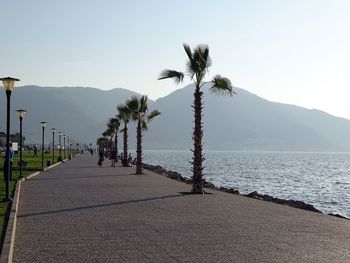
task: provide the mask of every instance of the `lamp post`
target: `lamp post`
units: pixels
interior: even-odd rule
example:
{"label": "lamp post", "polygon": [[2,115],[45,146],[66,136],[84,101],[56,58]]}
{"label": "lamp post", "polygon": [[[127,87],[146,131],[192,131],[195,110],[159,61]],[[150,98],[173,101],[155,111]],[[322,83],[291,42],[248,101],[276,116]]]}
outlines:
{"label": "lamp post", "polygon": [[19,178],[22,178],[22,172],[23,166],[22,161],[23,163],[22,158],[22,152],[23,144],[22,127],[22,123],[24,116],[26,112],[26,110],[20,109],[15,111],[17,112],[17,113],[19,117],[20,123],[20,140],[19,144],[20,150],[20,173]]}
{"label": "lamp post", "polygon": [[45,128],[47,124],[47,122],[41,122],[42,132],[42,169],[44,169],[44,140]]}
{"label": "lamp post", "polygon": [[16,80],[17,81],[19,81],[19,79],[9,77],[5,77],[0,79],[2,82],[6,92],[7,102],[7,125],[6,132],[7,130],[6,137],[6,159],[5,161],[7,164],[4,171],[5,177],[5,183],[6,192],[5,201],[9,201],[11,200],[9,196],[9,185],[11,172],[10,155],[10,101],[11,93],[14,88]]}
{"label": "lamp post", "polygon": [[61,136],[62,134],[59,130],[58,134],[59,140],[59,155],[58,162],[62,162],[62,154],[61,156],[62,151]]}
{"label": "lamp post", "polygon": [[56,128],[52,128],[51,131],[52,129],[53,138],[52,153],[53,151],[52,158],[52,164],[54,164],[54,160],[55,148],[54,140],[55,138]]}
{"label": "lamp post", "polygon": [[63,159],[66,159],[66,136],[64,133],[63,138]]}
{"label": "lamp post", "polygon": [[68,159],[71,159],[70,154],[70,138],[71,137],[67,136],[67,140],[68,154]]}

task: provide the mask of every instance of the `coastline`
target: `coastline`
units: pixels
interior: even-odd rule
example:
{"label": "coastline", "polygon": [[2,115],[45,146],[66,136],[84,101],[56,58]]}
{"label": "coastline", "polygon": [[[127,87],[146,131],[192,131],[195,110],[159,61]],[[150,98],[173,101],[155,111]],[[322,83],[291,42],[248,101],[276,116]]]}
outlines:
{"label": "coastline", "polygon": [[[290,200],[278,198],[265,194],[261,194],[256,191],[253,191],[247,194],[242,194],[236,189],[232,187],[219,187],[210,182],[208,182],[203,178],[203,187],[207,188],[228,193],[242,196],[259,200],[276,203],[277,204],[284,205],[305,210],[317,213],[323,214],[340,218],[350,220],[350,219],[342,215],[338,214],[328,213],[324,213],[316,208],[312,205],[298,200],[288,199]],[[188,184],[192,184],[192,179],[187,178],[182,176],[180,173],[164,169],[162,166],[156,165],[152,165],[144,163],[143,165],[144,169],[146,169],[169,178],[178,181]]]}

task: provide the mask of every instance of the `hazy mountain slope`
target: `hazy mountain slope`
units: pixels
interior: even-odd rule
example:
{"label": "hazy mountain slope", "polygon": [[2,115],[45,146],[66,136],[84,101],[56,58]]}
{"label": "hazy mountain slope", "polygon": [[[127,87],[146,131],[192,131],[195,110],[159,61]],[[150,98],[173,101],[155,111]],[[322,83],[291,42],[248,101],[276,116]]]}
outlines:
{"label": "hazy mountain slope", "polygon": [[[339,125],[345,129],[350,129],[350,121],[329,116],[330,119],[323,117],[324,113],[309,110],[299,107],[270,102],[241,89],[237,89],[237,95],[231,97],[219,97],[211,94],[205,89],[204,102],[204,148],[211,149],[264,150],[345,150],[344,145],[348,145],[350,150],[350,144],[341,143],[336,137],[345,133],[329,126]],[[162,111],[162,116],[152,124],[150,133],[146,135],[149,147],[172,148],[192,148],[191,136],[193,123],[193,114],[191,106],[193,99],[193,86],[188,86],[156,101],[152,106]]]}
{"label": "hazy mountain slope", "polygon": [[[16,109],[21,108],[28,110],[23,122],[23,130],[28,142],[40,142],[41,134],[40,121],[48,121],[48,130],[54,127],[71,136],[88,143],[90,142],[95,143],[97,138],[106,128],[105,124],[108,118],[116,114],[116,109],[117,104],[125,102],[128,97],[137,93],[123,89],[116,89],[105,91],[93,88],[70,87],[58,88],[31,86],[15,87],[11,97],[11,130],[14,132],[19,130],[19,121],[15,111]],[[5,92],[0,92],[0,130],[5,132],[6,126],[6,97]],[[51,133],[46,133],[48,140],[51,140]]]}
{"label": "hazy mountain slope", "polygon": [[[237,94],[231,97],[220,97],[210,94],[204,87],[204,148],[215,150],[258,150],[335,151],[350,150],[350,120],[335,117],[317,110],[308,110],[300,107],[268,101],[241,89],[237,89]],[[24,132],[28,142],[39,143],[41,139],[40,121],[48,121],[46,137],[49,143],[53,135],[48,131],[54,127],[86,143],[95,143],[96,139],[106,128],[107,119],[115,114],[117,104],[124,103],[127,98],[138,93],[123,89],[116,89],[105,91],[93,88],[71,87],[55,88],[32,86],[16,87],[12,96],[12,132],[19,131],[19,121],[14,109],[22,108],[28,110],[23,122]],[[192,149],[192,142],[193,112],[191,106],[193,99],[193,86],[189,85],[153,102],[150,101],[151,109],[158,109],[163,113],[149,125],[149,131],[145,132],[144,139],[144,147],[150,149]],[[5,131],[6,103],[5,92],[0,92],[0,131]],[[135,127],[131,122],[130,127],[130,148],[134,148],[135,136]],[[121,148],[121,134],[119,135]]]}

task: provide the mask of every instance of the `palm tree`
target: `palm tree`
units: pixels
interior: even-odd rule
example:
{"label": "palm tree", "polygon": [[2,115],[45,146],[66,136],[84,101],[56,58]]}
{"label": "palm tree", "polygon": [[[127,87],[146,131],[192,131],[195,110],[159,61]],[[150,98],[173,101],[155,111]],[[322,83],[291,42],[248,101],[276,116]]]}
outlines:
{"label": "palm tree", "polygon": [[133,121],[137,122],[137,147],[136,154],[137,152],[136,165],[136,174],[142,174],[142,130],[147,130],[148,128],[147,123],[151,121],[152,119],[160,114],[159,110],[154,110],[148,114],[148,96],[141,96],[140,98],[136,96],[132,96],[132,97],[128,99],[126,103],[127,107],[131,110],[131,117]]}
{"label": "palm tree", "polygon": [[127,125],[129,122],[131,118],[131,112],[129,108],[125,105],[123,104],[121,104],[117,106],[118,113],[117,115],[118,119],[124,123],[124,128],[119,132],[123,132],[123,156],[122,163],[124,167],[127,167],[128,165],[127,157],[128,153],[128,129]]}
{"label": "palm tree", "polygon": [[216,74],[210,82],[205,82],[204,79],[208,71],[208,69],[211,65],[211,60],[209,54],[209,49],[207,45],[199,45],[192,51],[188,44],[182,44],[188,57],[187,68],[187,74],[173,70],[165,70],[160,73],[159,80],[169,78],[173,78],[178,85],[184,78],[185,74],[195,83],[194,102],[192,106],[194,109],[194,126],[192,140],[193,138],[194,145],[192,162],[193,180],[193,186],[192,193],[203,193],[203,184],[202,180],[203,174],[203,168],[202,163],[204,159],[202,152],[202,139],[203,135],[202,110],[203,108],[202,103],[203,93],[201,89],[205,83],[210,83],[210,92],[222,95],[232,95],[235,93],[229,79]]}
{"label": "palm tree", "polygon": [[113,142],[112,142],[114,134],[114,130],[111,128],[107,126],[106,132],[105,130],[102,134],[103,137],[109,137],[107,145],[108,146],[107,148],[107,152],[110,152],[112,149]]}
{"label": "palm tree", "polygon": [[115,118],[110,118],[108,124],[107,122],[108,130],[112,131],[114,135],[114,147],[116,154],[117,157],[118,155],[118,134],[120,125],[120,121],[117,117]]}
{"label": "palm tree", "polygon": [[97,144],[99,147],[99,149],[102,149],[106,147],[108,143],[108,138],[104,137],[101,137],[97,139]]}

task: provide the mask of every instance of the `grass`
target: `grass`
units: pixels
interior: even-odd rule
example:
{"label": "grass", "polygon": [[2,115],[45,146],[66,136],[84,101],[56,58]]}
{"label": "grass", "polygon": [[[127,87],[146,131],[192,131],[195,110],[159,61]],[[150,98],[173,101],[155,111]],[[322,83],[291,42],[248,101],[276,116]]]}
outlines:
{"label": "grass", "polygon": [[[41,170],[42,166],[42,159],[41,152],[39,152],[35,158],[33,155],[34,154],[27,151],[23,151],[22,156],[22,160],[26,162],[27,163],[26,167],[23,167],[23,171],[27,170],[26,169],[26,168],[32,170]],[[46,152],[44,155],[44,168],[47,167],[47,161],[50,161],[51,165],[57,162],[57,160],[59,156],[59,151],[56,150],[54,155],[55,159],[53,163],[52,156],[53,156],[52,152],[48,154]],[[18,163],[20,159],[20,156],[18,152],[14,157],[13,165],[13,169],[19,169],[19,167]],[[61,155],[64,160],[64,152],[62,151]],[[66,159],[68,156],[68,152],[66,152]]]}
{"label": "grass", "polygon": [[[5,201],[2,200],[6,197],[5,190],[5,184],[4,177],[2,171],[0,171],[2,173],[0,176],[0,216],[1,236],[0,243],[2,247],[5,236],[7,225],[8,218],[9,216],[11,206],[11,202]],[[10,196],[13,198],[15,190],[16,183],[19,176],[19,171],[13,171],[12,174],[12,180],[10,181],[9,190]],[[27,171],[23,171],[22,174],[23,177],[30,175],[33,172]]]}
{"label": "grass", "polygon": [[[3,201],[5,197],[5,183],[2,169],[0,171],[0,217],[1,235],[0,244],[2,249],[2,247],[5,236],[9,214],[10,214],[11,202]],[[33,154],[26,151],[22,152],[22,160],[28,163],[22,171],[22,176],[25,177],[33,173],[33,171],[42,169],[42,157],[40,151],[37,156],[38,157],[34,157]],[[9,191],[11,198],[13,198],[15,190],[16,183],[19,177],[19,168],[18,163],[20,159],[19,153],[15,154],[13,162],[12,179],[10,182],[10,187]],[[50,160],[52,166],[52,152],[49,154],[44,154],[44,168],[48,167],[47,166],[45,161]],[[59,156],[59,151],[55,151],[55,158],[54,163],[57,163],[57,159]],[[64,158],[64,154],[62,150],[62,158]],[[3,162],[0,161],[1,169]],[[68,157],[68,153],[66,151],[66,158]],[[72,153],[76,154],[77,152]]]}

